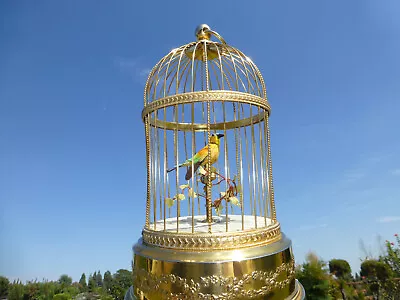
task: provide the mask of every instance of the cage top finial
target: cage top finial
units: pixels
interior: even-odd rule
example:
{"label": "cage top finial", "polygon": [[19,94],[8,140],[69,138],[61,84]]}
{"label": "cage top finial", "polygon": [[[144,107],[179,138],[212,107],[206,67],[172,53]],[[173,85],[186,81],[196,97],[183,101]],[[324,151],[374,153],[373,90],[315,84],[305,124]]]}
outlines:
{"label": "cage top finial", "polygon": [[212,34],[213,35],[221,42],[221,43],[226,44],[225,40],[216,32],[212,30],[211,29],[207,24],[202,24],[198,26],[197,26],[195,31],[195,35],[196,35],[198,41],[206,39],[206,40],[210,40]]}

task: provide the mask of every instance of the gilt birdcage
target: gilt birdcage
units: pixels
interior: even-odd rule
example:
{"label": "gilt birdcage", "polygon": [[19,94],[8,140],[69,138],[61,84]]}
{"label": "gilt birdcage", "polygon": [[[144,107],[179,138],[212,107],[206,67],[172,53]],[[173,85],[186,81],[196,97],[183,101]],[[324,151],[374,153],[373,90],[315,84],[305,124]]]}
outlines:
{"label": "gilt birdcage", "polygon": [[196,30],[197,41],[174,49],[157,63],[150,73],[145,88],[142,118],[145,126],[147,175],[146,219],[141,238],[134,248],[133,268],[135,295],[141,299],[301,299],[305,294],[295,278],[294,263],[290,240],[281,232],[275,210],[269,124],[270,106],[268,102],[264,80],[257,66],[239,50],[227,44],[221,36],[206,25],[201,25]]}

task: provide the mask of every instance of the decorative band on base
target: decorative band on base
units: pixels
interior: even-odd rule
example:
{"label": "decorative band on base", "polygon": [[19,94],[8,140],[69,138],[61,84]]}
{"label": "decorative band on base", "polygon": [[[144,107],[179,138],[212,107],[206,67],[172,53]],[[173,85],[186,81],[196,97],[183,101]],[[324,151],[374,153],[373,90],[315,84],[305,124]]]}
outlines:
{"label": "decorative band on base", "polygon": [[[168,256],[168,249],[159,249],[145,245],[140,241],[134,248],[133,275],[136,298],[141,299],[148,299],[152,300],[163,299],[266,299],[274,300],[291,299],[304,299],[304,293],[295,279],[295,267],[290,240],[284,237],[274,244],[253,248],[228,251],[215,251],[216,256],[221,260],[210,260],[210,252],[202,253],[206,256],[203,262],[200,258],[202,254],[198,252],[193,254],[194,260],[188,260],[190,252],[182,252],[183,256],[181,261],[178,253],[174,256]],[[236,257],[226,253],[225,259],[223,252],[237,253],[236,259],[226,259]]]}

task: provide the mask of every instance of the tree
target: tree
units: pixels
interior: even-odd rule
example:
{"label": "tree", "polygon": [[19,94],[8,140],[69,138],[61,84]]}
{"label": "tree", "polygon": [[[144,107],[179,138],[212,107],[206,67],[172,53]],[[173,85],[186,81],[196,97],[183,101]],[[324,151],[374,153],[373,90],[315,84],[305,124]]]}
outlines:
{"label": "tree", "polygon": [[9,287],[8,296],[7,300],[19,300],[24,299],[24,285],[18,280],[19,281],[14,281]]}
{"label": "tree", "polygon": [[94,292],[94,291],[96,287],[96,282],[95,278],[91,275],[89,275],[88,284],[88,291],[90,292]]}
{"label": "tree", "polygon": [[103,285],[103,289],[108,293],[110,293],[113,279],[110,271],[106,271],[104,274]]}
{"label": "tree", "polygon": [[10,284],[8,278],[4,277],[5,276],[0,276],[0,298],[5,297],[8,295],[9,286]]}
{"label": "tree", "polygon": [[98,287],[102,287],[103,286],[103,282],[101,273],[99,270],[96,275],[96,283]]}
{"label": "tree", "polygon": [[383,261],[388,265],[389,265],[393,272],[396,277],[400,277],[400,238],[398,234],[395,234],[396,242],[397,246],[396,244],[392,242],[386,241],[386,254],[383,258]]}
{"label": "tree", "polygon": [[80,287],[81,292],[83,292],[87,291],[87,285],[85,272],[84,274],[83,272],[79,281]]}
{"label": "tree", "polygon": [[59,288],[59,284],[55,282],[43,281],[39,286],[39,299],[42,300],[52,300],[55,294],[60,290]]}
{"label": "tree", "polygon": [[333,259],[329,261],[329,269],[330,273],[334,275],[338,278],[343,279],[349,279],[347,278],[351,277],[351,268],[349,264],[346,260],[340,259]]}
{"label": "tree", "polygon": [[329,293],[330,285],[328,271],[326,267],[326,263],[321,260],[313,253],[309,253],[306,257],[306,262],[304,263],[298,268],[296,276],[297,278],[302,284],[306,292],[307,298],[310,300],[331,299]]}
{"label": "tree", "polygon": [[384,262],[370,259],[371,260],[366,260],[362,262],[361,267],[360,275],[366,278],[370,291],[379,298],[381,291],[384,291],[388,284],[390,284],[389,280],[392,274],[390,267],[386,264]]}
{"label": "tree", "polygon": [[111,294],[115,297],[113,298],[119,300],[123,300],[126,292],[132,284],[132,272],[124,269],[120,269],[114,274],[113,279],[111,290]]}
{"label": "tree", "polygon": [[392,273],[389,266],[383,262],[375,260],[369,259],[371,260],[366,260],[362,262],[361,267],[361,273],[360,271],[361,276],[367,277],[369,279],[374,280],[378,280],[383,281],[387,280],[391,277]]}
{"label": "tree", "polygon": [[346,260],[340,259],[333,259],[329,261],[329,270],[331,274],[336,276],[335,277],[339,280],[337,280],[338,288],[340,291],[341,295],[343,299],[347,299],[347,298],[345,290],[347,286],[345,281],[351,279],[351,268],[349,264]]}
{"label": "tree", "polygon": [[61,275],[58,281],[61,284],[61,288],[63,288],[71,285],[72,283],[72,278],[65,274]]}

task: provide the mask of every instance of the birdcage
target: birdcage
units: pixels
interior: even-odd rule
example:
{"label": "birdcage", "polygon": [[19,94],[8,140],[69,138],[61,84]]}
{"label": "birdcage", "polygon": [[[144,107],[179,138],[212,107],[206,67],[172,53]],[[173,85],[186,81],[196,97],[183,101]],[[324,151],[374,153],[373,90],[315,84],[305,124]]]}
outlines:
{"label": "birdcage", "polygon": [[275,211],[269,124],[270,108],[262,75],[252,60],[237,49],[227,44],[221,36],[206,25],[201,25],[196,30],[197,41],[174,49],[158,62],[150,72],[145,88],[142,118],[145,126],[147,173],[146,217],[141,239],[134,247],[135,254],[133,264],[135,293],[139,298],[144,299],[301,299],[304,294],[294,275],[294,263],[290,240],[281,232]]}

